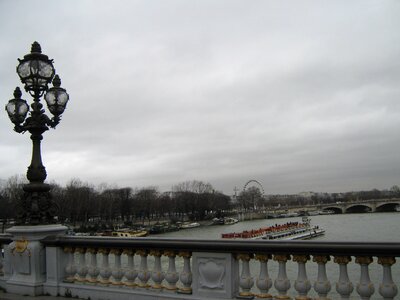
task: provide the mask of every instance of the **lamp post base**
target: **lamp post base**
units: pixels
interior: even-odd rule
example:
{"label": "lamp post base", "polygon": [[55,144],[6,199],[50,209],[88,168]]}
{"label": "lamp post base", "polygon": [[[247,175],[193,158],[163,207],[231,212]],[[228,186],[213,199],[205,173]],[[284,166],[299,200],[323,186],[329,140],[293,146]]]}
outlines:
{"label": "lamp post base", "polygon": [[50,191],[51,188],[50,185],[43,183],[37,183],[33,182],[33,183],[26,184],[23,188],[24,192],[25,192],[22,198],[19,202],[17,206],[17,216],[16,220],[18,225],[34,225],[36,226],[40,224],[54,224],[55,222],[54,216],[57,211],[57,207],[52,198]]}

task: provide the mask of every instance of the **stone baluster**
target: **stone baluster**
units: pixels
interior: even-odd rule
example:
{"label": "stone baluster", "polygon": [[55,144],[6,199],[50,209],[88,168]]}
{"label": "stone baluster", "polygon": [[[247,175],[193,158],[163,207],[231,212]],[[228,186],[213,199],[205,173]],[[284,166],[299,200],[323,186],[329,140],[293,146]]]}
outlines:
{"label": "stone baluster", "polygon": [[176,270],[175,260],[176,254],[174,251],[165,251],[163,255],[168,256],[169,261],[167,273],[166,271],[165,276],[165,280],[169,283],[165,286],[166,290],[170,291],[174,291],[178,290],[176,284],[179,279],[179,275]]}
{"label": "stone baluster", "polygon": [[306,264],[309,259],[310,261],[310,259],[309,255],[293,255],[293,261],[298,263],[298,275],[296,281],[295,279],[294,287],[296,291],[297,291],[299,295],[294,299],[299,300],[310,300],[313,299],[307,296],[309,295],[307,295],[311,288],[311,284],[307,276],[306,268]]}
{"label": "stone baluster", "polygon": [[183,287],[180,287],[179,290],[180,293],[191,294],[192,292],[191,283],[192,285],[192,274],[190,264],[191,253],[189,252],[185,252],[181,251],[178,255],[183,258],[184,262],[183,268],[181,273],[179,277],[180,281],[183,285]]}
{"label": "stone baluster", "polygon": [[335,263],[339,264],[339,279],[337,283],[336,284],[336,290],[339,294],[340,295],[342,300],[346,300],[350,299],[350,295],[353,291],[354,289],[353,285],[350,280],[348,274],[347,266],[350,261],[351,261],[351,257],[349,256],[335,256],[334,261]]}
{"label": "stone baluster", "polygon": [[97,261],[97,250],[94,248],[88,248],[86,252],[90,254],[90,263],[88,269],[88,275],[89,277],[88,282],[92,284],[98,283],[97,282],[97,278],[100,272],[100,269],[98,268]]}
{"label": "stone baluster", "polygon": [[287,276],[286,269],[286,265],[287,261],[291,259],[290,255],[274,255],[273,259],[279,263],[279,266],[278,275],[274,282],[274,286],[275,288],[278,292],[278,296],[275,296],[275,299],[285,300],[286,299],[291,299],[287,294],[287,292],[290,288],[290,282]]}
{"label": "stone baluster", "polygon": [[326,268],[326,263],[330,260],[330,256],[322,255],[317,255],[313,257],[313,261],[317,263],[318,265],[318,270],[317,279],[315,283],[314,284],[314,289],[318,294],[319,298],[315,298],[321,300],[325,300],[330,299],[326,297],[331,289],[331,285],[327,277]]}
{"label": "stone baluster", "polygon": [[395,258],[393,257],[379,257],[378,260],[378,264],[381,264],[383,267],[383,278],[382,282],[379,287],[379,292],[381,296],[382,296],[384,300],[394,299],[398,292],[397,287],[392,278],[391,266],[396,262]]}
{"label": "stone baluster", "polygon": [[373,284],[370,279],[369,274],[368,265],[373,261],[372,257],[366,256],[359,256],[358,258],[357,256],[355,262],[361,266],[361,270],[360,281],[357,285],[357,289],[356,289],[362,300],[369,300],[372,294],[374,294],[375,289],[374,288]]}
{"label": "stone baluster", "polygon": [[152,250],[151,252],[150,250],[150,255],[154,256],[154,268],[151,274],[151,277],[154,283],[152,287],[153,289],[160,290],[162,289],[162,285],[161,284],[164,279],[164,275],[162,271],[161,262],[161,258],[162,252],[159,250]]}
{"label": "stone baluster", "polygon": [[124,271],[121,266],[121,257],[122,251],[123,250],[114,248],[110,252],[110,254],[113,254],[115,259],[115,263],[113,268],[112,269],[111,274],[113,278],[112,285],[120,286],[123,285],[122,281],[121,281],[124,275]]}
{"label": "stone baluster", "polygon": [[73,283],[75,280],[75,276],[77,269],[75,262],[74,249],[71,247],[64,247],[64,251],[67,255],[68,256],[68,260],[67,264],[65,268],[66,278],[65,276],[64,282]]}
{"label": "stone baluster", "polygon": [[241,297],[253,297],[253,293],[251,291],[252,286],[253,288],[254,282],[253,278],[251,275],[249,266],[249,262],[253,255],[249,254],[242,253],[237,255],[237,260],[238,260],[242,261],[241,276],[240,274],[239,282],[239,286],[241,290],[239,293],[240,298]]}
{"label": "stone baluster", "polygon": [[127,255],[128,261],[127,269],[125,271],[125,276],[127,280],[126,282],[125,280],[125,285],[129,287],[133,287],[136,286],[135,280],[138,275],[138,273],[135,267],[134,263],[134,259],[135,251],[128,249],[124,249],[123,253]]}
{"label": "stone baluster", "polygon": [[256,280],[256,285],[257,287],[260,291],[260,293],[256,295],[258,298],[271,299],[273,298],[272,295],[268,294],[269,289],[272,287],[272,281],[268,273],[268,261],[271,257],[271,255],[257,254],[254,258],[260,262],[260,271],[259,275]]}
{"label": "stone baluster", "polygon": [[141,282],[137,285],[142,288],[147,288],[151,286],[147,283],[150,278],[150,273],[148,269],[147,258],[148,254],[146,250],[139,250],[138,249],[137,254],[139,254],[141,258],[139,270],[138,275],[139,281]]}
{"label": "stone baluster", "polygon": [[77,248],[76,248],[75,252],[78,253],[79,257],[79,262],[77,270],[77,275],[78,275],[76,279],[78,282],[83,283],[86,281],[86,276],[88,272],[88,268],[86,264],[86,249],[81,247]]}
{"label": "stone baluster", "polygon": [[98,253],[102,254],[102,262],[99,275],[100,275],[100,279],[99,283],[104,285],[108,285],[110,283],[111,271],[110,267],[109,266],[109,254],[110,250],[105,248],[100,248],[102,249],[99,249]]}

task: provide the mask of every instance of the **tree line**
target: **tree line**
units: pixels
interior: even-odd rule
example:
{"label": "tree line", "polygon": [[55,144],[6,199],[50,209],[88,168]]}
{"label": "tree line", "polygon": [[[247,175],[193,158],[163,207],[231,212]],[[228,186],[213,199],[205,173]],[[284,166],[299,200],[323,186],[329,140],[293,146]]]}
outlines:
{"label": "tree line", "polygon": [[[52,196],[58,207],[58,218],[59,222],[70,224],[74,226],[89,223],[105,223],[114,224],[123,222],[127,224],[143,223],[147,221],[168,219],[177,221],[188,220],[200,220],[214,216],[215,212],[230,208],[230,197],[215,190],[211,184],[196,180],[184,182],[174,185],[169,192],[160,192],[158,188],[154,186],[139,188],[124,187],[122,188],[109,186],[105,184],[95,186],[77,179],[72,179],[64,187],[54,182],[50,183]],[[0,219],[6,221],[14,218],[15,208],[16,203],[23,193],[22,186],[27,183],[23,176],[14,176],[3,182],[0,188]]]}
{"label": "tree line", "polygon": [[[84,182],[79,179],[71,179],[64,187],[54,182],[50,183],[54,200],[59,208],[58,217],[59,222],[70,224],[74,226],[90,223],[109,224],[122,223],[131,224],[144,223],[148,221],[169,219],[173,221],[194,220],[201,220],[224,216],[229,212],[246,211],[256,211],[261,209],[272,210],[278,207],[300,206],[352,201],[400,197],[400,188],[396,185],[387,190],[376,190],[341,193],[325,193],[313,194],[310,198],[299,195],[263,195],[259,188],[251,187],[241,192],[231,201],[230,197],[220,192],[216,191],[210,183],[194,180],[179,183],[171,187],[171,192],[160,192],[157,186],[137,188],[125,187],[121,188],[104,184],[97,186]],[[27,183],[26,177],[16,175],[0,182],[0,219],[5,227],[6,221],[15,219],[15,206],[17,202],[23,195],[23,185]]]}

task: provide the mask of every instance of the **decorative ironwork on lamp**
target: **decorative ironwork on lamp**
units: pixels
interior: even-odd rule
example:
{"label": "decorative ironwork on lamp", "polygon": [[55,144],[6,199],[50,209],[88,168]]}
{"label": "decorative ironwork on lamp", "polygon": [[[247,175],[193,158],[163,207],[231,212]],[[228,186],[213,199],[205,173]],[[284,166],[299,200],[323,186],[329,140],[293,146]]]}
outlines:
{"label": "decorative ironwork on lamp", "polygon": [[[24,196],[19,202],[17,206],[17,224],[25,224],[34,225],[54,223],[55,219],[56,207],[51,197],[49,185],[44,183],[47,176],[46,170],[42,163],[40,142],[43,138],[42,134],[50,128],[54,128],[59,124],[61,115],[64,111],[68,101],[69,97],[65,89],[60,87],[61,81],[58,75],[55,75],[55,71],[52,60],[42,53],[39,43],[33,42],[30,54],[25,55],[23,59],[18,59],[19,63],[17,67],[17,72],[22,82],[25,86],[25,90],[33,97],[33,102],[30,110],[26,101],[21,98],[22,94],[20,89],[17,87],[14,92],[14,99],[11,99],[6,106],[6,110],[11,121],[15,125],[14,130],[19,133],[29,131],[33,145],[32,150],[32,160],[27,172],[27,176],[29,183],[24,186]],[[48,108],[53,117],[49,118],[46,114],[39,99],[44,95]],[[53,79],[53,86],[49,90],[48,85]]]}

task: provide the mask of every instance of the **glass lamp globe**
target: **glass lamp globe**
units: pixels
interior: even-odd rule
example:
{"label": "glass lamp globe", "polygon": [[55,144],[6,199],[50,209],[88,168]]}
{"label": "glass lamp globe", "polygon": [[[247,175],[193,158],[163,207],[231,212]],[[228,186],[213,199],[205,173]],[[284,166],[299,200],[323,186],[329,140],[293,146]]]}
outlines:
{"label": "glass lamp globe", "polygon": [[14,92],[14,99],[9,100],[5,108],[11,121],[15,124],[20,124],[24,121],[29,110],[29,106],[25,100],[21,99],[22,94],[19,88],[17,87]]}
{"label": "glass lamp globe", "polygon": [[55,70],[52,64],[53,60],[49,59],[47,55],[42,54],[40,45],[36,42],[32,43],[31,53],[26,55],[25,55],[23,59],[19,59],[19,64],[17,67],[17,72],[21,80],[21,82],[25,84],[25,90],[31,93],[43,93],[47,88],[48,83],[50,83],[55,73]]}
{"label": "glass lamp globe", "polygon": [[66,107],[67,103],[69,99],[69,95],[67,94],[65,89],[60,87],[61,83],[61,81],[58,75],[55,75],[53,82],[53,87],[48,90],[44,97],[47,104],[49,111],[55,116],[57,116],[61,115],[64,111]]}

